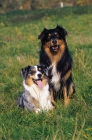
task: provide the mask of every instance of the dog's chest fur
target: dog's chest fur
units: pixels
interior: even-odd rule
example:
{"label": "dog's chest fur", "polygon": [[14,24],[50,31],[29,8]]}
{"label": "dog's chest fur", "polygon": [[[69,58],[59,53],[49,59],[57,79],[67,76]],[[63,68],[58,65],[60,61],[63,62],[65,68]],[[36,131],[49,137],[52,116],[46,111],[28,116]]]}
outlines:
{"label": "dog's chest fur", "polygon": [[32,97],[39,102],[39,105],[42,110],[48,110],[52,107],[50,94],[49,91],[49,85],[48,84],[43,87],[42,89],[37,87],[35,84],[31,85],[32,86],[28,86],[24,83],[26,82],[23,82],[24,88],[26,90],[25,93],[26,91],[29,92],[28,102],[30,99],[30,97]]}
{"label": "dog's chest fur", "polygon": [[54,64],[53,64],[48,68],[52,70],[50,70],[50,75],[52,75],[51,78],[50,82],[53,84],[55,91],[58,91],[60,88],[60,78],[61,76],[59,72],[57,70],[55,62]]}

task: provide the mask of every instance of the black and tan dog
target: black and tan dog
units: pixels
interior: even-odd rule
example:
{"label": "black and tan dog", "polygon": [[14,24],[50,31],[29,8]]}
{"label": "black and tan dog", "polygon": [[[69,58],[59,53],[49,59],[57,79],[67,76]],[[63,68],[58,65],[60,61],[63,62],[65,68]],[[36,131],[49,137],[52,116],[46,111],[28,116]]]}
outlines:
{"label": "black and tan dog", "polygon": [[72,78],[72,58],[69,52],[69,51],[66,40],[67,31],[62,27],[57,25],[57,27],[53,29],[49,29],[44,28],[40,35],[39,34],[38,39],[40,39],[42,44],[40,54],[40,64],[44,64],[48,69],[48,75],[50,80],[50,84],[52,85],[54,93],[54,98],[56,99],[58,91],[60,91],[62,96],[63,96],[64,100],[64,104],[67,105],[69,102],[71,97],[75,90],[74,85]]}
{"label": "black and tan dog", "polygon": [[46,111],[51,110],[53,109],[53,105],[52,101],[53,99],[50,89],[47,76],[46,77],[45,72],[46,68],[44,71],[44,67],[40,65],[35,65],[37,66],[28,66],[22,69],[21,71],[23,78],[23,83],[24,91],[18,99],[17,105],[20,107],[22,107],[27,110],[36,112],[37,113],[41,111]]}

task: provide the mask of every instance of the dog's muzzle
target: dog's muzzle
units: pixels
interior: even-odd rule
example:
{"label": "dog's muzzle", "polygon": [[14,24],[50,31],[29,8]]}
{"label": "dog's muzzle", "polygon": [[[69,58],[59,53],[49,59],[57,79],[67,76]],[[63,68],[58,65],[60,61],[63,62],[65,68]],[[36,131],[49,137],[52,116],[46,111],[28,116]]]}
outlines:
{"label": "dog's muzzle", "polygon": [[52,52],[57,52],[59,48],[58,41],[56,39],[52,39],[54,40],[51,40],[51,44],[50,48]]}
{"label": "dog's muzzle", "polygon": [[35,84],[40,88],[43,88],[44,86],[43,81],[42,83],[42,79],[32,79]]}
{"label": "dog's muzzle", "polygon": [[54,52],[57,52],[59,48],[59,45],[54,45],[56,46],[51,46],[51,50]]}

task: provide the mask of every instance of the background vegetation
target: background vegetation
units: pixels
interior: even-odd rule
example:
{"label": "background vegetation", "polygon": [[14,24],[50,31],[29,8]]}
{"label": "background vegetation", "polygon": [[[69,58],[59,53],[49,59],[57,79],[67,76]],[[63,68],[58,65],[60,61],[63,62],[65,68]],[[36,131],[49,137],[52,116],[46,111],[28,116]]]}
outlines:
{"label": "background vegetation", "polygon": [[[9,12],[5,14],[0,14],[0,139],[3,140],[92,140],[92,7],[74,7],[70,8],[66,7],[62,9],[51,9],[31,11],[19,11]],[[57,24],[62,26],[70,33],[67,37],[67,41],[70,51],[72,55],[74,64],[73,65],[73,76],[76,87],[76,93],[70,104],[67,108],[63,107],[62,100],[57,100],[57,108],[52,112],[44,113],[36,115],[36,114],[25,111],[20,108],[18,109],[16,105],[17,99],[23,90],[22,83],[22,78],[20,73],[20,69],[28,65],[34,65],[38,64],[39,57],[40,43],[38,40],[38,36],[44,27],[49,28],[53,28],[57,26]]]}
{"label": "background vegetation", "polygon": [[53,8],[57,8],[61,7],[61,2],[63,2],[63,6],[65,7],[66,6],[81,6],[92,5],[92,0],[49,0],[51,1],[47,0],[7,0],[9,1],[5,0],[1,0],[0,3],[0,12],[4,13],[4,12],[16,10],[28,10],[43,9]]}

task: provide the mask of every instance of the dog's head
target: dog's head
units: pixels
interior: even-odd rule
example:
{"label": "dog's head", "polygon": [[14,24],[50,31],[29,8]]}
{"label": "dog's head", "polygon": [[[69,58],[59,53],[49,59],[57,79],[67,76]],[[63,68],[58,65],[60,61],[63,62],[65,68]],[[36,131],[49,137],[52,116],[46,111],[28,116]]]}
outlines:
{"label": "dog's head", "polygon": [[38,37],[38,39],[40,39],[43,45],[44,46],[49,48],[52,53],[54,53],[58,52],[59,49],[62,44],[66,42],[66,38],[67,32],[64,28],[57,25],[57,27],[53,29],[49,29],[49,30],[45,28],[44,29]]}
{"label": "dog's head", "polygon": [[21,72],[26,84],[29,86],[33,85],[31,84],[36,84],[39,88],[43,88],[47,83],[47,77],[45,73],[46,68],[44,68],[46,67],[42,65],[38,65],[36,66],[28,66],[22,69],[21,68]]}

